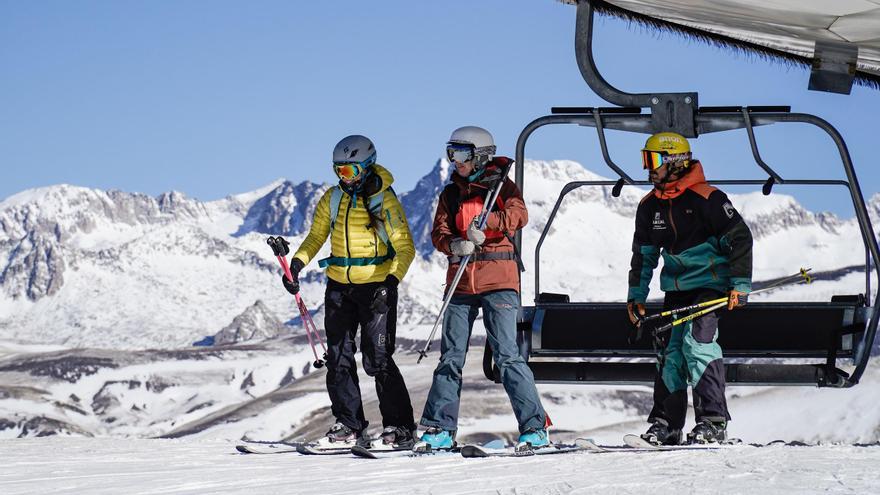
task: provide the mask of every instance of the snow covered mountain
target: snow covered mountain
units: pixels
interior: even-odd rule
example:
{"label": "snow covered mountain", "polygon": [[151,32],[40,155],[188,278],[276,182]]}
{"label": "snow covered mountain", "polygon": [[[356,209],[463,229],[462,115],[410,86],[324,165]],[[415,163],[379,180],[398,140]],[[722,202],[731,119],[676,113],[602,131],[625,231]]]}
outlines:
{"label": "snow covered mountain", "polygon": [[[81,435],[246,437],[261,439],[312,435],[329,420],[321,373],[311,373],[312,356],[291,298],[280,288],[280,271],[265,241],[267,235],[285,235],[295,248],[309,229],[316,202],[330,185],[278,180],[258,190],[204,203],[174,191],[154,198],[142,194],[95,190],[65,185],[25,191],[0,202],[0,398],[0,436]],[[789,274],[804,265],[829,275],[810,286],[777,291],[765,298],[828,300],[832,294],[864,292],[864,256],[855,220],[807,211],[788,195],[730,195],[752,228],[756,238],[755,269],[757,280]],[[645,190],[628,187],[616,199],[608,186],[574,189],[564,200],[540,254],[541,291],[570,293],[572,300],[621,300],[625,292],[634,212]],[[425,338],[439,308],[447,260],[431,247],[430,230],[439,192],[447,182],[452,168],[442,159],[409,192],[399,192],[419,253],[400,289],[398,344],[416,409],[427,392],[432,366],[410,364],[411,351]],[[647,389],[582,388],[572,392],[566,387],[541,385],[542,397],[554,407],[557,422],[572,430],[596,432],[640,419],[651,398]],[[572,161],[527,161],[525,195],[531,219],[524,231],[523,301],[534,298],[534,249],[559,193],[567,181],[602,179]],[[473,396],[470,417],[483,419],[462,423],[462,435],[478,435],[509,423],[509,407],[500,388],[479,379],[464,390]],[[303,273],[303,298],[322,328],[324,275],[313,262]],[[880,419],[866,418],[863,426],[845,436],[849,440],[871,441]],[[478,377],[481,328],[477,328],[470,374]],[[868,203],[873,218],[880,218],[880,194]],[[791,431],[789,439],[814,439],[804,432]],[[189,347],[196,340],[215,347]]]}
{"label": "snow covered mountain", "polygon": [[[260,190],[205,203],[173,191],[154,198],[142,194],[95,190],[65,185],[30,190],[0,201],[0,339],[46,344],[124,349],[183,346],[221,329],[260,298],[283,322],[294,317],[289,300],[278,288],[279,271],[264,241],[266,235],[285,235],[295,247],[309,229],[316,202],[330,185],[279,180]],[[541,290],[570,293],[575,300],[593,300],[626,293],[624,272],[629,262],[633,213],[644,191],[626,187],[620,197],[612,198],[609,187],[579,188],[567,196],[541,252]],[[732,197],[756,234],[756,278],[770,278],[794,272],[801,266],[811,266],[818,272],[863,264],[864,256],[852,248],[859,240],[856,222],[805,210],[791,196],[754,193]],[[441,159],[411,192],[400,193],[420,253],[401,289],[401,323],[415,324],[429,320],[439,305],[446,260],[431,248],[430,230],[438,193],[449,179],[450,164]],[[532,300],[534,287],[534,248],[561,187],[569,180],[601,179],[577,163],[529,161],[525,191],[531,221],[524,231],[524,301]],[[320,308],[324,276],[313,263],[304,273],[304,296],[310,308]],[[872,212],[880,209],[880,196],[871,199]]]}

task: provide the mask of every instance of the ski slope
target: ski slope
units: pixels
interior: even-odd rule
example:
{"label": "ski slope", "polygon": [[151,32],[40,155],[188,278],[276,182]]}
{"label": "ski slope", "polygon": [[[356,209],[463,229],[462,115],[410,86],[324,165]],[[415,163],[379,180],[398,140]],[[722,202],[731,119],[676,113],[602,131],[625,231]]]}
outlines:
{"label": "ski slope", "polygon": [[201,494],[205,493],[366,494],[577,494],[750,493],[773,494],[830,493],[875,493],[880,485],[880,446],[845,446],[829,445],[805,447],[770,446],[766,447],[737,446],[720,450],[625,453],[581,453],[519,458],[469,459],[454,456],[368,460],[346,456],[301,456],[297,454],[245,455],[234,453],[233,443],[208,441],[96,439],[55,437],[22,439],[0,443],[0,494]]}

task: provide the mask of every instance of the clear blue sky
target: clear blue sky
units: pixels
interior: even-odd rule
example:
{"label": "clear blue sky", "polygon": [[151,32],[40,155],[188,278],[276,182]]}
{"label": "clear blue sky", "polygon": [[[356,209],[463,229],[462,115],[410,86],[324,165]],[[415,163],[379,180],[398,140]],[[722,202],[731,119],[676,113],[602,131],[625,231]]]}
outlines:
{"label": "clear blue sky", "polygon": [[[60,183],[155,194],[174,189],[205,201],[251,190],[280,177],[323,182],[335,180],[330,167],[331,148],[339,138],[351,133],[367,134],[377,143],[380,162],[391,168],[398,180],[398,192],[407,190],[434,165],[452,128],[473,123],[493,131],[501,153],[513,155],[515,140],[524,125],[558,105],[606,105],[584,85],[573,56],[574,8],[551,0],[456,0],[439,2],[389,1],[47,1],[0,1],[0,198],[28,188]],[[847,139],[866,197],[880,190],[876,118],[880,113],[880,92],[856,87],[851,97],[806,91],[808,71],[766,62],[599,17],[596,61],[608,80],[625,91],[699,90],[702,105],[792,105],[794,110],[820,115],[839,128]],[[832,141],[805,126],[757,130],[765,159],[786,177],[843,177]],[[600,157],[593,128],[559,127],[535,133],[526,156],[541,159],[573,158],[599,173],[609,174]],[[744,131],[705,136],[692,144],[712,179],[757,174]],[[641,175],[638,155],[644,136],[611,132],[611,155],[632,174]],[[847,194],[794,190],[805,206],[851,216]]]}

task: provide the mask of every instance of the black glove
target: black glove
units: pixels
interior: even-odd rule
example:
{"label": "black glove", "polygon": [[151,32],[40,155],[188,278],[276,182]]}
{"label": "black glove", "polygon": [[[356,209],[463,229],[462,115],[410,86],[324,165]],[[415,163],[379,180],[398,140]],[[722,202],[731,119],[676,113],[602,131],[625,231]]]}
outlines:
{"label": "black glove", "polygon": [[298,278],[299,273],[304,266],[303,262],[297,258],[293,258],[290,263],[290,271],[293,278],[293,281],[288,280],[286,274],[282,274],[282,282],[285,289],[294,296],[299,292],[300,286]]}
{"label": "black glove", "polygon": [[370,307],[373,312],[383,314],[388,312],[389,308],[389,300],[393,292],[396,292],[399,282],[397,278],[391,275],[388,275],[385,280],[377,287],[373,295],[373,299]]}
{"label": "black glove", "polygon": [[399,280],[393,275],[388,275],[383,283],[390,288],[396,289],[397,288],[399,284]]}

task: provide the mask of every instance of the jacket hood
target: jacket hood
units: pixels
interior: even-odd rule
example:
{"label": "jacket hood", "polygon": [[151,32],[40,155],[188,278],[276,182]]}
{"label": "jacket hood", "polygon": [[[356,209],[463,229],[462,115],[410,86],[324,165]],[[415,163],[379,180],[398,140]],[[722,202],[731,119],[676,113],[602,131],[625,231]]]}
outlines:
{"label": "jacket hood", "polygon": [[390,187],[393,183],[394,179],[391,173],[385,168],[377,163],[372,166],[373,170],[373,175],[379,177],[381,182],[378,188],[375,192],[371,190],[367,192],[371,196],[379,193],[384,191]]}

